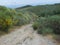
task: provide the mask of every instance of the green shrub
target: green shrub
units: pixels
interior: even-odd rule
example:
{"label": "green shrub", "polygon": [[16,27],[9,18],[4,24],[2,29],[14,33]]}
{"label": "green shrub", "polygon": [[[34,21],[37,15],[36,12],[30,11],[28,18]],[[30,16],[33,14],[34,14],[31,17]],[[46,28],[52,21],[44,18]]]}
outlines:
{"label": "green shrub", "polygon": [[20,13],[19,11],[17,18],[18,16],[17,20],[18,18],[18,21],[16,25],[19,26],[17,25],[22,25],[27,24],[33,22],[36,18],[37,16],[32,13],[26,12],[23,13],[23,12]]}
{"label": "green shrub", "polygon": [[54,33],[59,34],[60,34],[60,16],[52,16],[48,18],[48,22],[50,27],[54,30]]}
{"label": "green shrub", "polygon": [[35,22],[32,26],[34,30],[38,29],[38,24],[39,26],[38,22]]}
{"label": "green shrub", "polygon": [[6,7],[2,6],[0,6],[0,31],[7,32],[9,32],[9,28],[10,28],[16,24],[17,24],[17,19],[18,21],[17,17],[17,14],[15,10],[14,9],[10,9]]}
{"label": "green shrub", "polygon": [[[46,18],[47,17],[40,17],[39,20],[38,20],[33,24],[33,28],[37,28],[38,33],[42,34],[46,34],[50,33],[48,34],[52,33],[56,34],[60,34],[60,16],[56,15],[55,16],[51,16]],[[39,24],[36,24],[37,23]]]}
{"label": "green shrub", "polygon": [[[0,31],[7,32],[9,31],[9,27],[10,28],[13,26],[19,26],[30,23],[31,22],[33,22],[31,21],[35,19],[35,16],[33,13],[24,12],[23,14],[23,12],[19,12],[13,9],[10,9],[6,7],[2,6],[0,6]],[[33,19],[33,18],[34,18],[34,19]]]}
{"label": "green shrub", "polygon": [[44,34],[42,35],[51,34],[53,33],[53,29],[49,28],[44,27],[46,28],[42,27],[44,28],[38,29],[38,34]]}

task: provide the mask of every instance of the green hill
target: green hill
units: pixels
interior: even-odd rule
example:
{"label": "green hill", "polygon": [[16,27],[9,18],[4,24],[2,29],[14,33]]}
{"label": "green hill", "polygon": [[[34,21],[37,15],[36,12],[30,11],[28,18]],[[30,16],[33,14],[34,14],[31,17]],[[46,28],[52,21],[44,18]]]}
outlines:
{"label": "green hill", "polygon": [[60,14],[60,2],[59,4],[47,5],[41,5],[29,7],[21,8],[16,8],[17,11],[22,12],[20,11],[24,12],[25,12],[25,11],[34,13],[39,16],[44,16],[53,15]]}

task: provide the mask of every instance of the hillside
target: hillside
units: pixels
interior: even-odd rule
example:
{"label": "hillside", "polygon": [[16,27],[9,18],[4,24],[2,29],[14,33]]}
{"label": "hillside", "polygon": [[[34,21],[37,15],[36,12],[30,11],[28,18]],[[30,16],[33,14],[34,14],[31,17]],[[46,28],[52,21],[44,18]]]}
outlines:
{"label": "hillside", "polygon": [[[21,7],[19,7],[15,9],[8,8],[4,6],[0,6],[0,37],[1,35],[0,40],[0,44],[3,45],[45,45],[43,44],[48,45],[56,45],[57,41],[58,42],[60,43],[60,2],[59,4],[47,5],[41,5],[33,6],[29,5]],[[19,27],[23,26],[22,27],[22,28]]]}
{"label": "hillside", "polygon": [[60,14],[60,2],[59,4],[47,5],[41,5],[29,7],[21,8],[16,8],[16,10],[22,12],[20,11],[24,12],[25,12],[25,11],[34,13],[39,16],[43,16],[52,15]]}
{"label": "hillside", "polygon": [[43,35],[52,34],[53,35],[55,40],[58,40],[56,41],[60,43],[60,3],[56,3],[58,4],[45,5],[40,5],[29,7],[19,9],[21,8],[18,8],[14,9],[18,12],[22,12],[24,15],[25,13],[26,12],[31,14],[32,13],[36,15],[37,16],[39,17],[35,20],[35,21],[32,26],[34,30],[35,30],[39,33],[37,34],[41,34]]}
{"label": "hillside", "polygon": [[21,9],[25,8],[32,7],[32,5],[28,5],[24,6],[17,8],[15,9]]}
{"label": "hillside", "polygon": [[[29,14],[29,13],[25,13],[24,15],[22,12],[17,12],[15,9],[11,9],[6,7],[8,7],[0,6],[0,34],[4,32],[9,32],[9,29],[15,26],[21,26],[22,25],[28,24],[35,20],[36,17],[33,13]],[[34,19],[33,18],[34,18]],[[32,20],[33,19],[33,20]]]}

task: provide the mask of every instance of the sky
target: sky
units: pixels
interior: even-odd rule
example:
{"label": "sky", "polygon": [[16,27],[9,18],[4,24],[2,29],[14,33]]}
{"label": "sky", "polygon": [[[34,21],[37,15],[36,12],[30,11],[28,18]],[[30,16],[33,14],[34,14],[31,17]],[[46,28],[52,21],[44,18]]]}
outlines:
{"label": "sky", "polygon": [[22,6],[27,5],[40,5],[49,4],[60,3],[60,0],[0,0],[0,5],[1,5],[13,8]]}

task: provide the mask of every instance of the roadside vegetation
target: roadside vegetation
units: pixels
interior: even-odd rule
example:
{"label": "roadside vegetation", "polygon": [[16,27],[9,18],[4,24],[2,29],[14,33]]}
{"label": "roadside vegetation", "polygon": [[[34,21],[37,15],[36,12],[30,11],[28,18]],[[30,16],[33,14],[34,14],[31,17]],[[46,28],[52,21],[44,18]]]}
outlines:
{"label": "roadside vegetation", "polygon": [[35,16],[36,17],[32,12],[30,16],[30,13],[24,12],[26,13],[21,12],[17,12],[15,9],[11,9],[3,6],[0,6],[0,34],[4,34],[9,32],[10,30],[9,29],[15,26],[20,26],[30,23],[35,20]]}

